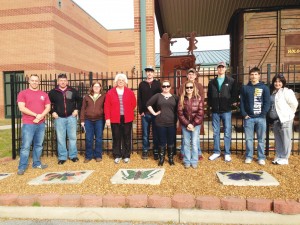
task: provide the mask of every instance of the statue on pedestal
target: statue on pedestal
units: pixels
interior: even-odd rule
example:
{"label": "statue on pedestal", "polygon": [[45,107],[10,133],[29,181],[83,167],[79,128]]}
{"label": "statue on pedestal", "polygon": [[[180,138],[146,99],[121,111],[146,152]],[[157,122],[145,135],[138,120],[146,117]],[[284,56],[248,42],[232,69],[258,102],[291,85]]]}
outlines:
{"label": "statue on pedestal", "polygon": [[171,41],[172,38],[169,38],[168,33],[164,33],[162,36],[162,38],[160,40],[160,56],[169,56],[171,55],[170,46],[170,45],[174,46],[172,45],[178,41]]}
{"label": "statue on pedestal", "polygon": [[189,45],[187,49],[188,51],[188,55],[193,55],[193,51],[196,49],[197,49],[196,43],[197,45],[198,41],[196,38],[196,32],[194,31],[192,32],[191,32],[189,37],[185,37],[187,38],[185,39],[189,41]]}

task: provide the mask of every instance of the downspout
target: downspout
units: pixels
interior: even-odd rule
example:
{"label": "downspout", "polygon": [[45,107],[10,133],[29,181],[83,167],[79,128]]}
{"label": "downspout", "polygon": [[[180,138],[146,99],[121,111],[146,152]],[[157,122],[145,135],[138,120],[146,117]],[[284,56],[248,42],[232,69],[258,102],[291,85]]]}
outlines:
{"label": "downspout", "polygon": [[280,71],[281,56],[280,52],[281,48],[281,11],[280,8],[277,12],[277,49],[276,56],[277,56],[276,61],[277,69],[276,67],[277,73]]}
{"label": "downspout", "polygon": [[[147,46],[146,37],[146,0],[140,0],[140,17],[141,39],[140,45],[141,53],[141,68],[142,72],[143,70],[146,66],[146,56],[147,58],[146,51]],[[145,77],[144,73],[143,75],[143,79]]]}

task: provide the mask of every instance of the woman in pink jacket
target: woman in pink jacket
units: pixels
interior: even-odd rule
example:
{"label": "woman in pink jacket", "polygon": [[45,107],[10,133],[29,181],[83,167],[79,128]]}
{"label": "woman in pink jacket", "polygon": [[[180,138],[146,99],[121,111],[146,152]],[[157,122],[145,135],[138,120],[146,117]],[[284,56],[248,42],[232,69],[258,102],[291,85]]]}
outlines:
{"label": "woman in pink jacket", "polygon": [[117,74],[114,80],[116,86],[107,92],[104,106],[104,110],[106,122],[107,127],[111,126],[112,131],[113,147],[113,154],[114,160],[116,164],[120,163],[122,158],[125,163],[129,163],[131,151],[132,127],[132,122],[134,119],[134,110],[136,106],[136,99],[133,91],[126,87],[127,83],[127,78],[125,74]]}

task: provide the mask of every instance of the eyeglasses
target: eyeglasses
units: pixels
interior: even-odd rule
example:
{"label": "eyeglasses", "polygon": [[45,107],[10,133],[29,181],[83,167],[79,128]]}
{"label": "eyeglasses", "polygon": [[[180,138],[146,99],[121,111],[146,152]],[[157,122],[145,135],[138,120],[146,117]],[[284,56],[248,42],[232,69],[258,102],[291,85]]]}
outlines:
{"label": "eyeglasses", "polygon": [[170,85],[162,85],[162,88],[170,88]]}
{"label": "eyeglasses", "polygon": [[193,86],[186,86],[185,89],[188,90],[189,89],[193,89]]}

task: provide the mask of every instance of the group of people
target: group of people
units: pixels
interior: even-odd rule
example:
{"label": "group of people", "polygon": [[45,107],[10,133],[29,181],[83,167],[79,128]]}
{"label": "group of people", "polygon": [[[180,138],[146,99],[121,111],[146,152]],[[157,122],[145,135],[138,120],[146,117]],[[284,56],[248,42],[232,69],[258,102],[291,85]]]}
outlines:
{"label": "group of people", "polygon": [[[28,166],[28,161],[31,144],[33,144],[33,168],[46,169],[47,165],[41,163],[41,159],[45,129],[45,116],[49,113],[53,117],[57,139],[58,164],[62,165],[69,159],[73,162],[79,161],[76,143],[77,123],[77,117],[80,117],[82,127],[86,134],[85,147],[86,147],[84,164],[94,159],[98,162],[102,162],[102,138],[104,126],[111,127],[113,144],[112,149],[114,161],[117,165],[122,160],[127,164],[130,160],[132,145],[132,123],[134,119],[134,111],[137,104],[142,123],[142,159],[148,159],[150,146],[150,130],[152,126],[153,148],[153,157],[161,167],[164,163],[166,153],[169,165],[174,165],[174,157],[176,153],[176,128],[179,121],[183,135],[180,154],[185,168],[197,168],[199,160],[203,160],[199,136],[204,116],[204,95],[203,86],[196,81],[197,74],[196,70],[192,68],[187,71],[187,81],[180,86],[177,96],[171,93],[171,80],[164,80],[160,82],[154,78],[154,70],[152,66],[145,67],[146,80],[139,83],[137,101],[133,91],[127,87],[128,80],[125,74],[117,74],[114,80],[115,86],[106,93],[102,92],[102,85],[98,81],[93,83],[86,96],[82,99],[77,90],[69,86],[66,74],[59,74],[57,80],[57,86],[47,94],[39,89],[39,76],[31,75],[29,79],[29,88],[20,92],[17,100],[19,109],[22,113],[22,143],[20,151],[20,160],[17,175],[23,175]],[[291,152],[291,144],[293,120],[298,104],[294,92],[286,87],[286,78],[281,74],[275,75],[270,89],[260,81],[260,68],[254,67],[249,72],[249,83],[242,86],[240,93],[240,108],[244,121],[244,129],[246,140],[246,156],[245,163],[251,163],[253,159],[253,146],[254,132],[256,132],[258,142],[257,149],[259,165],[265,165],[264,143],[266,128],[266,119],[273,123],[276,148],[276,155],[272,163],[282,165],[288,164],[288,159]],[[226,75],[226,63],[220,62],[217,66],[217,72],[218,76],[209,82],[207,95],[209,108],[212,114],[212,120],[214,147],[209,160],[214,160],[221,156],[220,139],[220,125],[222,120],[224,131],[224,161],[231,162],[231,109],[238,104],[238,90],[236,82],[233,78]],[[66,136],[68,140],[68,149],[66,143]]]}

